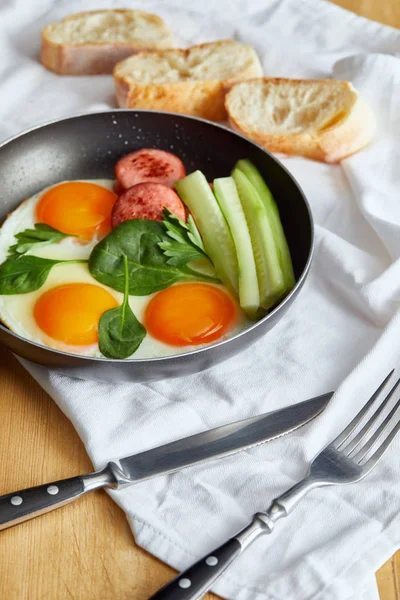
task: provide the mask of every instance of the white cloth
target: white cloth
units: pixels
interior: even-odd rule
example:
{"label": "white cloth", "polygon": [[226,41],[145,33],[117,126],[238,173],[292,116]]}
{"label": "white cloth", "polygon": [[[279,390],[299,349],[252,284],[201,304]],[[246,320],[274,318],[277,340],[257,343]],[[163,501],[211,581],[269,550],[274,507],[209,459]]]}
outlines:
{"label": "white cloth", "polygon": [[[339,390],[323,415],[311,425],[287,437],[222,460],[142,483],[120,492],[110,492],[114,500],[125,510],[138,544],[180,570],[242,528],[255,511],[265,509],[271,499],[304,475],[308,460],[348,422],[392,366],[400,365],[400,315],[395,316],[400,300],[399,104],[400,90],[400,32],[362,19],[322,0],[212,0],[147,1],[140,6],[163,16],[184,44],[232,36],[255,46],[267,75],[297,77],[333,77],[351,80],[373,107],[378,118],[378,136],[371,146],[335,167],[298,158],[287,158],[283,161],[302,186],[311,204],[316,224],[316,248],[311,273],[297,301],[276,328],[248,350],[209,371],[179,379],[146,384],[112,384],[81,381],[36,367],[29,369],[75,425],[97,469],[110,459],[139,451],[237,419],[282,407],[335,388]],[[290,517],[278,523],[275,533],[258,541],[226,573],[213,589],[222,596],[237,600],[339,600],[378,597],[372,574],[400,545],[399,439],[369,477],[354,486],[321,489],[310,494]],[[77,10],[119,6],[117,1],[39,0],[31,4],[21,0],[3,1],[0,9],[1,47],[1,138],[48,119],[73,113],[114,107],[112,77],[58,77],[38,64],[39,32],[43,25]]]}

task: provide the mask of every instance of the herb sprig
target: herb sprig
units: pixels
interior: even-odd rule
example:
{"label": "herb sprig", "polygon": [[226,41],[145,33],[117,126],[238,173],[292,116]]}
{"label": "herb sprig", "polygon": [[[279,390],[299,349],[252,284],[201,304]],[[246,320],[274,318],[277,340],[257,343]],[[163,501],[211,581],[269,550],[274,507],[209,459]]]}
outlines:
{"label": "herb sprig", "polygon": [[187,223],[181,220],[166,208],[164,208],[163,217],[163,223],[165,227],[168,238],[158,244],[168,258],[167,264],[177,267],[187,264],[189,262],[205,258],[210,260],[205,251],[201,237],[196,225],[191,215],[189,215]]}
{"label": "herb sprig", "polygon": [[34,224],[34,229],[27,229],[15,235],[17,242],[8,249],[8,258],[18,258],[23,255],[34,247],[36,247],[51,243],[56,243],[69,236],[69,235],[55,229],[47,224],[41,223]]}

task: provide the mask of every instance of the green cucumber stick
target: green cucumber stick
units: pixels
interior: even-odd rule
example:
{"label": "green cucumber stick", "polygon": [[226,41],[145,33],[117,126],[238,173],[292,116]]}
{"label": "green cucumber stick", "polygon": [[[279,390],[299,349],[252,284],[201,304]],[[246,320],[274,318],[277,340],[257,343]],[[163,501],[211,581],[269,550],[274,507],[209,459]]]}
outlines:
{"label": "green cucumber stick", "polygon": [[288,292],[295,286],[295,280],[292,262],[288,245],[281,221],[277,205],[269,188],[258,170],[250,160],[242,159],[237,162],[235,169],[239,169],[247,178],[257,191],[264,205],[267,209],[273,232],[275,242],[279,256],[279,260],[284,277],[287,290]]}
{"label": "green cucumber stick", "polygon": [[281,298],[285,291],[285,284],[273,235],[272,229],[266,209],[257,192],[254,187],[240,170],[234,169],[233,176],[243,208],[246,218],[252,242],[256,265],[258,281],[260,293],[260,306],[266,310],[270,308]]}
{"label": "green cucumber stick", "polygon": [[238,265],[239,299],[239,303],[242,308],[250,318],[255,318],[260,305],[260,298],[255,261],[250,235],[245,216],[240,200],[235,183],[232,177],[226,177],[213,180],[214,192],[218,203],[230,229],[236,250]]}
{"label": "green cucumber stick", "polygon": [[236,294],[238,293],[238,267],[235,247],[229,227],[206,178],[200,171],[196,171],[175,183],[175,187],[182,200],[191,212],[202,237],[206,252],[213,262],[217,274],[224,284]]}

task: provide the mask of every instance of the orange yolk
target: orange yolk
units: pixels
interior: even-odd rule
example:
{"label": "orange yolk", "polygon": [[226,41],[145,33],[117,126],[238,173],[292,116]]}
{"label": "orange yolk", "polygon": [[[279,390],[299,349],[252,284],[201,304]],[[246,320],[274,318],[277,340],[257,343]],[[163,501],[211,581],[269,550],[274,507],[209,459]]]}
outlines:
{"label": "orange yolk", "polygon": [[49,290],[39,297],[34,307],[34,317],[39,327],[50,337],[67,344],[76,345],[90,345],[98,342],[98,323],[101,316],[107,310],[118,306],[118,302],[108,291],[97,285],[82,283],[71,283],[58,286]]}
{"label": "orange yolk", "polygon": [[150,301],[145,310],[144,324],[149,334],[158,340],[174,346],[180,346],[204,344],[217,340],[232,328],[237,318],[237,307],[229,295],[219,288],[208,284],[198,283],[187,283],[170,287],[158,293]]}
{"label": "orange yolk", "polygon": [[90,240],[96,233],[104,237],[111,229],[111,212],[117,197],[113,192],[95,184],[83,182],[66,182],[51,188],[41,196],[36,209],[36,218],[38,222],[47,224],[64,233],[80,236]]}

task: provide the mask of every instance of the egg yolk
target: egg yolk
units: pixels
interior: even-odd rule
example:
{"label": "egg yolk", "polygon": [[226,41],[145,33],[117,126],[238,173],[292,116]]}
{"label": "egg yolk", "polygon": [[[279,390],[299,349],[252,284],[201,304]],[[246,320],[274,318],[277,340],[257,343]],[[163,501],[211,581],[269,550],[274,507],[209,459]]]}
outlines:
{"label": "egg yolk", "polygon": [[76,345],[90,345],[98,342],[98,323],[101,316],[107,310],[118,306],[116,299],[105,289],[97,285],[81,283],[71,283],[58,286],[47,291],[38,298],[34,307],[34,317],[39,327],[50,337],[67,344]]}
{"label": "egg yolk", "polygon": [[187,283],[170,287],[156,294],[150,301],[145,310],[144,324],[149,334],[158,340],[174,346],[180,346],[204,344],[217,340],[233,327],[237,317],[237,307],[229,295],[219,288],[208,284],[198,283]]}
{"label": "egg yolk", "polygon": [[36,212],[37,222],[45,223],[64,233],[80,236],[90,240],[96,233],[104,237],[111,229],[111,212],[117,197],[113,192],[95,184],[84,182],[66,182],[51,188],[42,195],[37,205]]}

